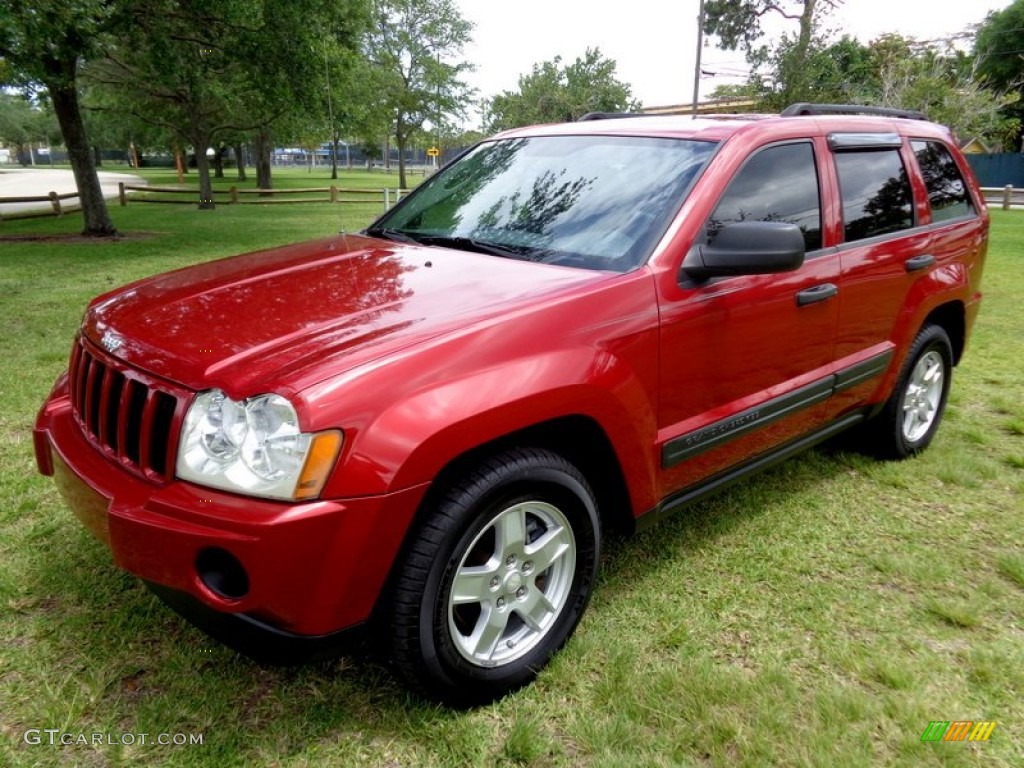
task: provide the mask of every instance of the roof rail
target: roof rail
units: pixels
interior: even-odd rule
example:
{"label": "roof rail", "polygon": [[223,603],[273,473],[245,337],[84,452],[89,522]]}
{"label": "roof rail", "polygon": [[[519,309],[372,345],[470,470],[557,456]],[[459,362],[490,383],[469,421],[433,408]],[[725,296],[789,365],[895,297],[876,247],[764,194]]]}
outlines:
{"label": "roof rail", "polygon": [[783,110],[780,115],[784,117],[815,115],[842,114],[867,115],[875,115],[920,120],[928,120],[924,113],[917,111],[894,108],[857,105],[805,103],[795,103]]}
{"label": "roof rail", "polygon": [[641,117],[648,117],[652,115],[646,113],[628,112],[604,112],[596,111],[585,114],[577,119],[576,122],[610,119],[630,118]]}

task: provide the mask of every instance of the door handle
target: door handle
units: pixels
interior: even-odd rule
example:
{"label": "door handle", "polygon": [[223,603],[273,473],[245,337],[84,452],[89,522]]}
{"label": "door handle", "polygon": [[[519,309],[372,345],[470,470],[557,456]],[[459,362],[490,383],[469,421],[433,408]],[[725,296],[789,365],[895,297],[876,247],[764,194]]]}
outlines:
{"label": "door handle", "polygon": [[905,260],[905,268],[907,272],[917,271],[928,267],[935,263],[935,257],[930,254],[923,254],[912,258]]}
{"label": "door handle", "polygon": [[829,299],[838,294],[838,288],[835,284],[829,283],[823,283],[801,291],[796,294],[797,305],[801,307]]}

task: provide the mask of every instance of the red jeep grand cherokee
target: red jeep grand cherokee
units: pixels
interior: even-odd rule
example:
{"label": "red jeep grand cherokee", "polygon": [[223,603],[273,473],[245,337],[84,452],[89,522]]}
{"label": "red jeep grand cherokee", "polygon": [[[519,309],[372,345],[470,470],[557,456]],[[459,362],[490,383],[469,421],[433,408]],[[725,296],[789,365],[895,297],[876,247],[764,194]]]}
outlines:
{"label": "red jeep grand cherokee", "polygon": [[402,675],[423,693],[457,705],[492,700],[531,680],[578,625],[594,586],[603,528],[637,529],[724,485],[855,425],[882,456],[906,457],[928,446],[939,425],[952,375],[978,310],[989,219],[973,176],[947,130],[910,113],[797,105],[778,116],[616,117],[512,131],[479,143],[365,231],[217,261],[146,279],[97,298],[88,309],[69,362],[39,414],[35,432],[36,459],[85,526],[108,545],[117,565],[137,575],[194,622],[259,659],[323,650],[360,625],[377,628]]}

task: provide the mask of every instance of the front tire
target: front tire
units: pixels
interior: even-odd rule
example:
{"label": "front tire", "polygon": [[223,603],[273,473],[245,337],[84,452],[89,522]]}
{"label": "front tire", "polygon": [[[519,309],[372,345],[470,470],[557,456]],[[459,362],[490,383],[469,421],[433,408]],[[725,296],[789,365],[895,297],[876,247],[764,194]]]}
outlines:
{"label": "front tire", "polygon": [[914,340],[894,390],[882,411],[868,425],[866,447],[879,458],[902,459],[918,454],[931,443],[939,427],[947,401],[953,366],[952,346],[948,334],[938,325],[926,325]]}
{"label": "front tire", "polygon": [[570,637],[586,607],[595,581],[600,545],[600,528],[594,495],[580,471],[562,457],[547,450],[523,448],[496,455],[442,493],[416,530],[396,578],[391,610],[392,656],[400,672],[414,687],[429,697],[457,706],[470,706],[493,701],[531,681]]}

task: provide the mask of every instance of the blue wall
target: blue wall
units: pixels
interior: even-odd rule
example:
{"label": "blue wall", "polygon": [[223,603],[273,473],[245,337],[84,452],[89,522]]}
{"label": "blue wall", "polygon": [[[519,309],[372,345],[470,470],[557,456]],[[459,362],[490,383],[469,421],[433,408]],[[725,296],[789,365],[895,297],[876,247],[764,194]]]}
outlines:
{"label": "blue wall", "polygon": [[966,155],[969,164],[978,178],[981,187],[1002,187],[1009,185],[1016,187],[1024,187],[1024,153],[1001,153],[999,154],[970,154]]}

